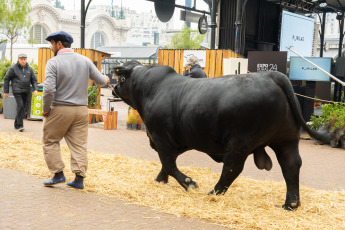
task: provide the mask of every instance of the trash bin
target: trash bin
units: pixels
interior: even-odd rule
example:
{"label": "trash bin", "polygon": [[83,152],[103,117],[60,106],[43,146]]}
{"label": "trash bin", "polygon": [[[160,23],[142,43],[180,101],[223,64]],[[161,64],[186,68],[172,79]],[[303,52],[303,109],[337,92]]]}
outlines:
{"label": "trash bin", "polygon": [[3,110],[4,118],[7,119],[15,119],[17,112],[16,113],[17,107],[16,101],[12,92],[12,86],[10,85],[9,89],[9,93],[7,98],[3,98]]}
{"label": "trash bin", "polygon": [[38,93],[37,97],[35,97],[33,91],[32,94],[31,99],[29,99],[29,108],[28,110],[29,114],[28,119],[31,120],[43,120],[42,112],[43,100],[42,102],[43,92],[43,84],[38,84]]}

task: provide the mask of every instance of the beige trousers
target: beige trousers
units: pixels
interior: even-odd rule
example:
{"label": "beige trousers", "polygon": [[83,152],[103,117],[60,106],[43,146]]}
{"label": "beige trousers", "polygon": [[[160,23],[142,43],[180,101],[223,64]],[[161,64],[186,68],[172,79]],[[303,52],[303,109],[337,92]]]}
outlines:
{"label": "beige trousers", "polygon": [[88,164],[87,157],[88,122],[89,118],[88,114],[88,110],[86,106],[53,106],[48,116],[44,119],[43,128],[43,138],[42,143],[45,160],[51,173],[57,173],[63,170],[65,167],[61,157],[60,142],[62,138],[64,138],[69,148],[71,155],[71,168],[72,172],[85,178]]}

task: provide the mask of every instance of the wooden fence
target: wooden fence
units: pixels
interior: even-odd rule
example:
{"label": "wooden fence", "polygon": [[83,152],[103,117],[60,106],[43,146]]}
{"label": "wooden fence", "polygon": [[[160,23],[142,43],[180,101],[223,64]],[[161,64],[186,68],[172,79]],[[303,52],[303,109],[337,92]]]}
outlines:
{"label": "wooden fence", "polygon": [[[37,82],[39,83],[43,83],[44,81],[46,64],[48,60],[54,57],[54,53],[52,52],[50,48],[39,48],[38,61],[38,71]],[[98,69],[101,71],[102,62],[106,57],[110,57],[112,55],[110,54],[99,51],[91,49],[74,49],[74,52],[76,52],[80,54],[89,58],[92,62],[96,64]],[[90,81],[89,85],[92,85],[92,81]]]}
{"label": "wooden fence", "polygon": [[[219,77],[223,75],[223,58],[241,58],[243,57],[234,52],[230,50],[206,50],[206,65],[203,69],[209,78]],[[176,72],[182,75],[184,68],[183,64],[184,54],[184,50],[161,49],[158,52],[158,65],[167,65],[175,69]]]}

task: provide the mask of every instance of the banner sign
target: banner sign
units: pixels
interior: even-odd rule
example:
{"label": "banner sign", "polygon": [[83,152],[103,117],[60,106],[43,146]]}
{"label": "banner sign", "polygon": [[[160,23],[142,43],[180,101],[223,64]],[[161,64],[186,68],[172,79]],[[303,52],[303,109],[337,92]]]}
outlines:
{"label": "banner sign", "polygon": [[36,96],[35,98],[34,93],[32,93],[31,109],[30,114],[30,118],[39,119],[43,119],[42,112],[42,108],[43,102],[42,100],[43,92],[38,92],[37,98]]}
{"label": "banner sign", "polygon": [[314,18],[311,18],[297,14],[292,13],[287,11],[283,11],[282,16],[280,43],[280,51],[288,51],[288,58],[295,55],[285,47],[293,47],[294,50],[299,53],[303,56],[312,56],[312,48],[314,36]]}
{"label": "banner sign", "polygon": [[249,51],[248,54],[248,70],[251,72],[257,72],[274,71],[278,71],[283,73],[286,74],[287,68],[287,53],[286,51],[282,52],[276,51]]}
{"label": "banner sign", "polygon": [[[330,81],[330,77],[314,66],[306,61],[299,57],[291,57],[290,59],[290,63],[289,76],[290,80],[296,80],[317,81]],[[320,67],[327,72],[330,73],[331,69],[331,66],[332,58],[312,57],[306,57],[306,60],[307,59],[315,64]]]}

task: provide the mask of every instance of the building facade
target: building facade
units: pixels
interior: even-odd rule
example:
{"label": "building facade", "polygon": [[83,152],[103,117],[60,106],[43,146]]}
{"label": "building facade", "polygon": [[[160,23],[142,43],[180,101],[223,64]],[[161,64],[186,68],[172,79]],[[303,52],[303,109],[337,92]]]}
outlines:
{"label": "building facade", "polygon": [[[64,10],[56,8],[47,0],[32,0],[32,10],[29,16],[31,21],[30,36],[39,44],[46,44],[45,37],[54,32],[62,30],[71,34],[74,39],[73,48],[80,48],[80,26],[81,22],[80,17],[80,11],[68,10]],[[127,39],[127,34],[130,29],[131,24],[130,20],[118,20],[112,17],[106,12],[100,9],[94,7],[89,9],[86,16],[85,41],[85,48],[90,48],[95,49],[101,46],[120,46],[124,45]]]}

